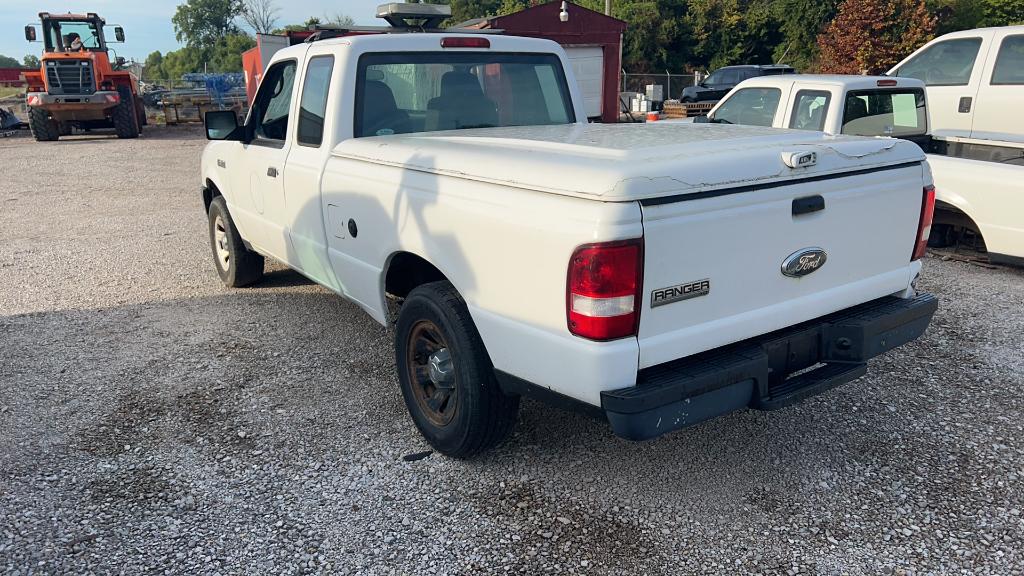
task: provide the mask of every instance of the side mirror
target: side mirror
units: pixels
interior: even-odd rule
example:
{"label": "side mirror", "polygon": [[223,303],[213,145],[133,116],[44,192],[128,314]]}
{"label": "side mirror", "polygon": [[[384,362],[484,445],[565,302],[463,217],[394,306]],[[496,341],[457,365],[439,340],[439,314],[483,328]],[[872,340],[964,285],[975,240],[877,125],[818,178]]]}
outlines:
{"label": "side mirror", "polygon": [[116,26],[114,30],[115,33],[115,37],[118,42],[125,42],[125,36],[123,28],[120,26]]}
{"label": "side mirror", "polygon": [[241,132],[239,129],[238,118],[234,110],[215,110],[213,111],[207,111],[205,117],[205,126],[208,139],[222,141],[226,140],[237,141],[242,141]]}
{"label": "side mirror", "polygon": [[36,41],[36,29],[31,25],[26,25],[24,30],[25,34],[26,41],[32,42]]}

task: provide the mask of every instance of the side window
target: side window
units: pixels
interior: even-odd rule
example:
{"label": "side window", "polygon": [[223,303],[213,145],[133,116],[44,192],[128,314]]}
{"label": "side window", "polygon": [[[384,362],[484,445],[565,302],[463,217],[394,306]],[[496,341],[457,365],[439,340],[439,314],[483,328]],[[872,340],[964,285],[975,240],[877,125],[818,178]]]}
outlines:
{"label": "side window", "polygon": [[831,96],[830,91],[802,90],[797,93],[789,126],[791,128],[804,130],[823,131]]}
{"label": "side window", "polygon": [[1024,35],[1014,35],[1005,37],[1001,44],[995,64],[990,84],[995,85],[1024,85]]}
{"label": "side window", "polygon": [[774,88],[745,88],[737,91],[719,106],[713,115],[712,122],[753,125],[771,127],[781,98],[781,90]]}
{"label": "side window", "polygon": [[334,56],[317,56],[311,59],[307,65],[306,73],[301,96],[297,134],[297,142],[301,145],[318,147],[322,144],[327,103],[334,62]]}
{"label": "side window", "polygon": [[942,41],[931,46],[906,63],[896,71],[896,75],[920,79],[930,86],[958,86],[968,84],[973,70],[982,40],[978,38],[965,38]]}
{"label": "side window", "polygon": [[738,84],[742,79],[738,70],[732,69],[727,70],[720,70],[717,74],[719,77],[716,83],[719,84]]}
{"label": "side window", "polygon": [[260,139],[283,142],[286,138],[291,99],[294,88],[296,61],[288,61],[276,64],[267,71],[261,83],[250,114],[250,119],[254,124],[254,132],[256,137]]}

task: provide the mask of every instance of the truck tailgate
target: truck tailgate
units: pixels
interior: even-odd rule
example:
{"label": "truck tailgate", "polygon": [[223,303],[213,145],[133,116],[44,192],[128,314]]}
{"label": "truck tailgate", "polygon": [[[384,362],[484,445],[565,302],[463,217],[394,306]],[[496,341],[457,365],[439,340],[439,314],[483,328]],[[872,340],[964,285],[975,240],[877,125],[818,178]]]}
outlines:
{"label": "truck tailgate", "polygon": [[[917,161],[870,171],[860,171],[762,186],[641,201],[645,241],[644,292],[639,331],[641,369],[783,328],[906,289],[918,265],[910,262],[921,211],[924,166]],[[825,252],[825,262],[811,271],[796,264],[787,276],[783,272],[784,261],[808,249]]]}

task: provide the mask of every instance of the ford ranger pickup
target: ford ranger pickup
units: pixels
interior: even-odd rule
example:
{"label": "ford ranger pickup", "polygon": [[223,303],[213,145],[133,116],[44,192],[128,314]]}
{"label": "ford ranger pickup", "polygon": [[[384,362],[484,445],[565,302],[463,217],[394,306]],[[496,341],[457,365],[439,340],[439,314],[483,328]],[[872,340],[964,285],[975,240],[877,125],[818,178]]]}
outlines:
{"label": "ford ranger pickup", "polygon": [[215,269],[229,288],[258,283],[268,256],[357,304],[381,324],[394,323],[397,380],[413,421],[435,450],[464,458],[494,446],[510,433],[524,394],[601,415],[620,438],[647,439],[743,408],[779,409],[865,375],[868,360],[920,337],[937,308],[936,297],[915,290],[935,202],[932,179],[921,148],[907,141],[723,124],[637,125],[589,124],[565,52],[551,41],[489,34],[441,33],[370,34],[317,40],[282,49],[270,60],[245,121],[230,111],[209,112],[206,119],[210,143],[202,155],[201,179]]}

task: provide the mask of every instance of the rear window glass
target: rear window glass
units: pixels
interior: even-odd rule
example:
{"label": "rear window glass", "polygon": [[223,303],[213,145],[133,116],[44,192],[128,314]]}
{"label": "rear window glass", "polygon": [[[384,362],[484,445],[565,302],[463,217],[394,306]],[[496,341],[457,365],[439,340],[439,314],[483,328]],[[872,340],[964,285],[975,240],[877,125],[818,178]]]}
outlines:
{"label": "rear window glass", "polygon": [[1024,84],[1024,35],[1006,36],[999,50],[990,84]]}
{"label": "rear window glass", "polygon": [[737,91],[722,103],[714,113],[711,120],[720,123],[765,126],[772,126],[781,96],[781,90],[774,88],[745,88]]}
{"label": "rear window glass", "polygon": [[560,59],[552,54],[520,54],[476,52],[369,53],[360,58],[356,98],[355,137],[488,127],[566,124],[576,121]]}
{"label": "rear window glass", "polygon": [[903,90],[874,90],[852,91],[846,97],[843,115],[842,133],[851,135],[904,137],[925,134],[927,130],[927,121],[924,92],[919,89],[905,89]]}
{"label": "rear window glass", "polygon": [[981,44],[981,38],[965,38],[942,41],[929,47],[895,71],[895,75],[920,79],[930,86],[946,86],[965,85],[969,82]]}

